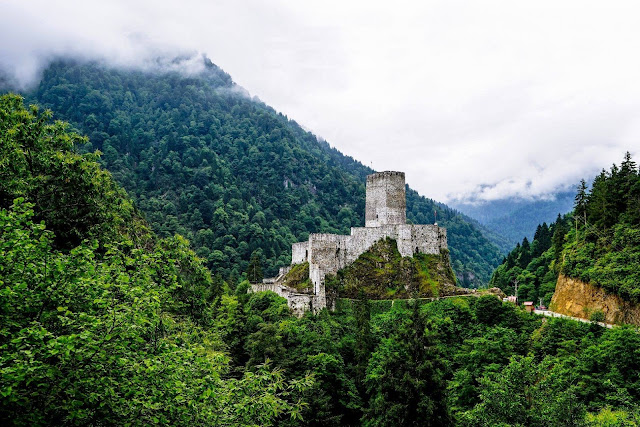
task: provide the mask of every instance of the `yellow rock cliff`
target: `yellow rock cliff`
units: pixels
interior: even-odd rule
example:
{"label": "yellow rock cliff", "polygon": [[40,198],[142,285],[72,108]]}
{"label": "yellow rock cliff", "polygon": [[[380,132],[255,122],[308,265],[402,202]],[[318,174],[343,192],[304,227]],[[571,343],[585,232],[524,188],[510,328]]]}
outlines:
{"label": "yellow rock cliff", "polygon": [[592,314],[599,311],[604,314],[606,323],[640,325],[640,305],[628,302],[616,295],[608,293],[603,289],[577,279],[571,278],[561,274],[558,279],[555,292],[550,305],[551,310],[565,315],[589,319]]}

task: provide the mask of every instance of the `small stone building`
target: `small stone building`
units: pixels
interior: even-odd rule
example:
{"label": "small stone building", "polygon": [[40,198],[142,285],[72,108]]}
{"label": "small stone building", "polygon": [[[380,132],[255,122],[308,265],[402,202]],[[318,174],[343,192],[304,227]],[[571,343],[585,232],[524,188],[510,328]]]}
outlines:
{"label": "small stone building", "polygon": [[405,176],[404,172],[386,171],[367,176],[366,193],[365,227],[352,227],[350,235],[323,234],[319,233],[311,234],[307,241],[292,244],[292,265],[309,262],[309,278],[313,287],[312,292],[304,293],[284,285],[283,282],[290,267],[281,268],[277,278],[265,279],[262,284],[251,285],[254,292],[270,290],[286,298],[293,311],[299,315],[307,311],[317,312],[327,306],[327,301],[324,282],[326,274],[335,274],[341,269],[352,263],[378,241],[388,237],[396,240],[399,252],[403,257],[412,256],[417,253],[440,254],[441,249],[447,249],[447,241],[446,230],[436,225],[415,225],[406,223],[406,207]]}

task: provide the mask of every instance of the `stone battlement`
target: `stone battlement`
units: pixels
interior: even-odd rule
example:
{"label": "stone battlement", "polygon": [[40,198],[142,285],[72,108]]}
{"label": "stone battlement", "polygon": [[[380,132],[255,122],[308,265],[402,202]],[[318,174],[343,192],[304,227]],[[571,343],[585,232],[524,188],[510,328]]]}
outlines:
{"label": "stone battlement", "polygon": [[384,171],[382,172],[377,172],[373,174],[368,175],[366,179],[367,179],[367,183],[368,182],[374,181],[380,178],[387,177],[401,177],[404,181],[405,177],[405,173],[404,172],[394,171]]}
{"label": "stone battlement", "polygon": [[441,250],[448,248],[446,230],[436,225],[420,225],[406,224],[406,207],[405,176],[403,172],[387,171],[367,175],[366,196],[365,227],[352,227],[350,235],[341,235],[322,233],[311,233],[307,241],[292,244],[292,264],[309,262],[309,277],[313,285],[313,295],[303,295],[282,285],[285,269],[281,269],[281,274],[275,279],[265,279],[264,284],[254,286],[254,291],[263,290],[272,290],[287,299],[294,313],[300,315],[306,311],[316,312],[328,306],[324,283],[326,274],[335,274],[352,263],[378,241],[385,238],[391,238],[396,240],[399,252],[403,257],[412,256],[418,253],[431,254],[439,254]]}

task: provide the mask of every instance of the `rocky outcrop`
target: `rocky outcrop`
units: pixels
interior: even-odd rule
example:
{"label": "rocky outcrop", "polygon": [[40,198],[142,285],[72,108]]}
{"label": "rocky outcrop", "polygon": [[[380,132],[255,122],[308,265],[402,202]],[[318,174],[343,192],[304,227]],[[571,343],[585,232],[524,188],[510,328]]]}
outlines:
{"label": "rocky outcrop", "polygon": [[640,325],[640,305],[631,303],[614,294],[608,293],[603,289],[576,279],[565,276],[561,274],[558,279],[555,292],[552,298],[550,309],[555,312],[569,316],[577,317],[588,319],[596,312],[603,312],[606,323],[619,324],[629,324]]}

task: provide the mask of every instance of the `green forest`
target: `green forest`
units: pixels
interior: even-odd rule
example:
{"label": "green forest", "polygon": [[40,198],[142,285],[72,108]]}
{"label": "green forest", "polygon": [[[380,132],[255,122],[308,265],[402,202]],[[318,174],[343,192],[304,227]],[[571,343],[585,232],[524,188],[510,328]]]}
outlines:
{"label": "green forest", "polygon": [[[294,318],[284,299],[271,292],[248,293],[249,282],[232,283],[211,272],[185,239],[179,235],[163,238],[156,233],[121,186],[99,163],[98,154],[78,152],[77,145],[89,143],[65,123],[51,120],[51,113],[25,105],[18,95],[0,97],[0,421],[5,425],[194,425],[263,426],[276,425],[461,426],[610,426],[637,425],[640,421],[640,335],[628,326],[612,329],[561,319],[541,319],[490,295],[425,302],[417,300],[371,301],[365,298],[338,301],[338,309]],[[543,235],[559,236],[555,223]]]}
{"label": "green forest", "polygon": [[[232,82],[231,78],[205,57],[206,71],[189,77],[178,73],[153,73],[112,68],[98,63],[86,63],[70,60],[54,62],[45,70],[39,85],[24,94],[27,100],[53,110],[57,118],[67,121],[80,133],[89,137],[89,141],[78,148],[83,153],[102,152],[99,161],[126,190],[157,235],[169,238],[177,233],[188,239],[198,255],[212,271],[231,282],[237,282],[246,271],[251,257],[260,261],[265,277],[274,276],[280,267],[290,264],[291,243],[308,239],[309,232],[348,234],[350,227],[364,225],[365,177],[374,171],[339,152],[300,127],[297,123],[248,95]],[[484,235],[497,239],[472,220],[407,188],[407,218],[417,224],[434,223],[434,210],[440,225],[447,228],[453,268],[461,285],[475,288],[487,283],[503,255]]]}
{"label": "green forest", "polygon": [[545,223],[539,226],[531,243],[526,238],[509,253],[494,273],[490,283],[509,293],[514,291],[514,282],[518,281],[520,298],[537,302],[542,297],[547,305],[553,294],[557,277],[561,273],[601,287],[610,293],[619,295],[627,301],[640,302],[640,170],[627,151],[620,165],[614,165],[608,170],[603,169],[589,187],[583,179],[577,189],[573,213],[565,216],[560,216],[549,226]]}

